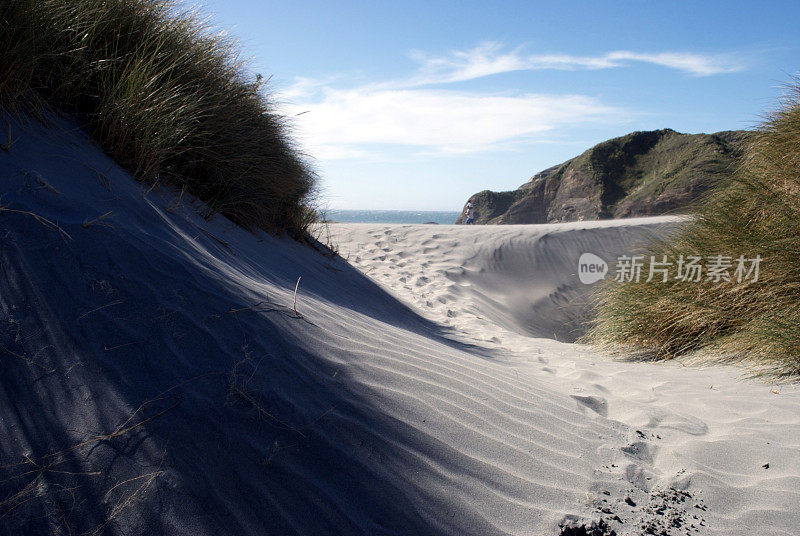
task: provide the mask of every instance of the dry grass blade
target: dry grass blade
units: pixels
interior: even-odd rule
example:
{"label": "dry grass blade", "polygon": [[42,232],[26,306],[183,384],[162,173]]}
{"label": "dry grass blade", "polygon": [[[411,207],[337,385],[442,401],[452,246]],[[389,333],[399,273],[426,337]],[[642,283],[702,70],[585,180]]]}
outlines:
{"label": "dry grass blade", "polygon": [[85,220],[82,224],[82,228],[87,228],[96,223],[99,222],[108,216],[112,214],[113,211],[108,211],[102,215],[89,221]]}
{"label": "dry grass blade", "polygon": [[48,228],[58,232],[63,236],[71,240],[73,238],[57,224],[39,215],[32,212],[8,208],[9,207],[0,206],[0,212],[5,212],[30,216],[43,225]]}
{"label": "dry grass blade", "polygon": [[294,298],[293,309],[295,314],[298,314],[297,309],[297,294],[301,277],[298,277],[294,291]]}
{"label": "dry grass blade", "polygon": [[7,140],[8,140],[6,144],[0,144],[0,148],[4,151],[9,152],[11,148],[16,141],[17,140],[12,141],[11,128],[11,124],[12,123],[8,122],[8,136]]}
{"label": "dry grass blade", "polygon": [[124,302],[122,300],[117,300],[107,304],[93,309],[86,312],[78,316],[76,320],[82,319],[93,313],[104,309],[110,307],[118,305]]}

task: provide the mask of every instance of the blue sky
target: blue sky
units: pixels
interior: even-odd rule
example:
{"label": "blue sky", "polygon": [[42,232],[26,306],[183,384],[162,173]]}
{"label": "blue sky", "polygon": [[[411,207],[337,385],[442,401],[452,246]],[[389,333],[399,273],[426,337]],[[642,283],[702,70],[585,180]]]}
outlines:
{"label": "blue sky", "polygon": [[460,210],[468,195],[484,189],[513,190],[538,171],[571,158],[603,140],[637,130],[668,128],[693,133],[755,127],[763,114],[775,107],[783,86],[800,67],[800,2],[569,2],[306,1],[206,0],[202,5],[215,24],[237,37],[253,72],[271,76],[270,85],[280,111],[288,117],[299,147],[310,156],[321,178],[322,205],[340,209]]}

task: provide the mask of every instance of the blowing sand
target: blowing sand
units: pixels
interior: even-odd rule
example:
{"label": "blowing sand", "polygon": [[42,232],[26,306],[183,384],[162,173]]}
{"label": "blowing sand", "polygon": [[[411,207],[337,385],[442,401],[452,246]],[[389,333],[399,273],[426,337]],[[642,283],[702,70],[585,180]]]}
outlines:
{"label": "blowing sand", "polygon": [[[573,281],[575,252],[585,250],[612,256],[645,235],[678,223],[659,220],[487,228],[333,225],[334,240],[355,267],[285,238],[249,233],[218,217],[206,222],[198,213],[205,207],[158,188],[149,192],[101,153],[69,122],[56,120],[56,127],[13,122],[16,144],[0,156],[3,206],[16,212],[0,211],[0,531],[4,534],[151,534],[206,535],[320,534],[421,535],[569,534],[564,526],[598,526],[594,534],[796,534],[800,525],[800,389],[743,379],[740,368],[618,362],[569,342],[582,328],[584,290]],[[301,280],[294,312],[294,287]]]}

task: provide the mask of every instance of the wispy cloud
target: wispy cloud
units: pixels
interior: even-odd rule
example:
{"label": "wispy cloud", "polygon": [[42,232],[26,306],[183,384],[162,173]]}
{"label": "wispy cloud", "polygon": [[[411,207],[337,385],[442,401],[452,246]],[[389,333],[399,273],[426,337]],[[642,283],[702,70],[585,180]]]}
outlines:
{"label": "wispy cloud", "polygon": [[334,84],[336,81],[341,79],[341,76],[329,76],[322,78],[296,77],[291,85],[280,90],[281,99],[292,101],[300,101],[308,99],[312,97],[321,90]]}
{"label": "wispy cloud", "polygon": [[418,75],[405,82],[411,85],[422,85],[461,82],[507,72],[533,70],[558,70],[605,69],[625,67],[634,62],[643,62],[675,69],[694,76],[707,76],[742,71],[746,65],[732,56],[719,54],[715,55],[680,52],[642,53],[627,51],[613,51],[597,56],[581,56],[562,54],[525,54],[521,48],[506,50],[500,43],[488,42],[466,51],[454,51],[445,56],[430,56],[417,51],[411,53],[411,57],[421,64]]}
{"label": "wispy cloud", "polygon": [[617,51],[607,54],[605,58],[612,62],[622,64],[632,61],[650,63],[679,70],[695,76],[708,76],[743,71],[746,67],[745,63],[730,55],[708,55],[689,53],[668,52],[652,54],[640,53],[628,51]]}

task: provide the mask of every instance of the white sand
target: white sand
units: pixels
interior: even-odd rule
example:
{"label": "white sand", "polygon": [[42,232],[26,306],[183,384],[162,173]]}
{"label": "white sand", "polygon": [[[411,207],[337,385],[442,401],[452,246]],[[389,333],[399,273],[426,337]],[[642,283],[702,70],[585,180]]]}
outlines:
{"label": "white sand", "polygon": [[[570,282],[572,252],[585,247],[610,255],[644,230],[634,222],[534,227],[458,228],[446,226],[335,226],[340,249],[369,279],[340,259],[329,259],[288,239],[250,234],[217,217],[209,223],[197,216],[200,204],[175,206],[178,196],[157,190],[148,194],[65,121],[56,128],[12,123],[13,150],[0,154],[3,205],[56,222],[70,239],[27,214],[0,212],[0,347],[0,534],[81,533],[99,528],[111,534],[558,534],[562,522],[604,520],[619,534],[642,534],[642,524],[680,522],[665,534],[796,534],[800,523],[800,389],[741,380],[739,369],[613,362],[580,346],[529,335],[572,334],[579,308],[569,309],[580,289]],[[292,291],[302,275],[295,315]]]}
{"label": "white sand", "polygon": [[681,217],[660,217],[561,224],[489,226],[336,224],[318,227],[315,232],[338,248],[341,255],[353,265],[434,321],[452,327],[480,341],[503,343],[511,333],[571,342],[584,333],[590,317],[591,286],[582,284],[576,275],[578,259],[583,252],[594,252],[611,264],[621,254],[631,255],[652,238],[678,226]]}
{"label": "white sand", "polygon": [[[663,491],[672,488],[690,493],[694,499],[669,507],[697,526],[694,513],[706,520],[699,533],[742,534],[796,534],[800,503],[797,485],[800,477],[800,392],[795,385],[774,386],[743,378],[745,371],[730,367],[688,368],[679,363],[616,363],[584,346],[554,342],[582,334],[591,295],[577,277],[577,260],[582,252],[592,252],[611,262],[620,254],[633,254],[638,246],[679,226],[680,218],[662,217],[546,225],[479,226],[334,224],[325,232],[342,256],[389,291],[414,306],[429,319],[451,327],[453,337],[493,349],[492,359],[506,363],[533,385],[549,385],[562,394],[569,394],[586,415],[622,434],[609,441],[599,429],[595,454],[610,456],[617,468],[604,463],[594,469],[588,500],[600,500],[626,523],[611,525],[621,534],[640,534],[642,520],[656,519],[645,511],[663,499]],[[637,507],[616,502],[629,495]],[[672,527],[670,534],[685,534],[685,528]],[[693,508],[700,498],[707,510]]]}

